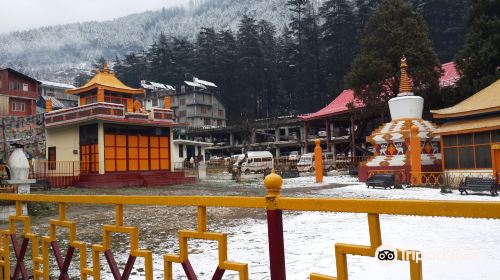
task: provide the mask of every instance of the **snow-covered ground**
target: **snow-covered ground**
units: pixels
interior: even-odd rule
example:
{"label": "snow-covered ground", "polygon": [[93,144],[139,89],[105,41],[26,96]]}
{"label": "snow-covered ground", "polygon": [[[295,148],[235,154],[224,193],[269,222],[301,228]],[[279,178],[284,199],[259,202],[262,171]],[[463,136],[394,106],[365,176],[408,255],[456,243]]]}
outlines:
{"label": "snow-covered ground", "polygon": [[[423,217],[380,215],[383,244],[397,248],[420,250],[423,255],[423,279],[500,279],[500,220]],[[365,245],[369,244],[367,214],[286,211],[284,215],[284,228],[287,280],[309,279],[310,272],[314,272],[336,276],[334,244],[338,242]],[[269,279],[267,228],[264,211],[259,209],[207,208],[208,230],[228,233],[228,255],[230,260],[247,263],[251,279]],[[486,194],[462,196],[456,191],[450,194],[442,195],[439,189],[416,188],[400,189],[369,189],[352,176],[326,176],[322,184],[316,184],[314,176],[284,179],[283,195],[298,197],[319,197],[403,199],[500,201],[500,197],[492,197]],[[177,229],[195,229],[196,210],[182,207],[136,207],[126,209],[127,224],[140,226],[140,247],[153,250],[154,279],[163,279],[163,253],[178,253]],[[264,196],[265,192],[262,179],[237,184],[227,180],[211,180],[192,185],[142,189],[107,190],[112,194],[173,195],[231,195]],[[389,265],[383,264],[374,258],[348,256],[349,279],[409,279],[409,263],[397,261]],[[78,237],[94,244],[102,241],[100,224],[115,222],[112,207],[96,206],[90,209],[73,208],[68,212],[77,211],[73,218],[78,222]],[[199,279],[210,279],[217,265],[217,243],[208,241],[189,240],[189,257]],[[117,239],[113,241],[119,244],[114,253],[118,264],[122,270],[128,257],[128,240]],[[142,259],[138,258],[129,279],[144,279],[144,274]],[[94,194],[97,190],[68,189],[59,191],[64,194]],[[174,279],[186,279],[180,264],[174,264]],[[106,261],[102,258],[103,273],[102,279],[113,279],[106,265]],[[223,279],[239,279],[235,272],[227,271]],[[76,261],[70,268],[70,275],[78,275],[78,265]],[[43,233],[45,221],[35,219],[32,226],[39,226]]]}
{"label": "snow-covered ground", "polygon": [[[381,215],[381,224],[383,243],[398,248],[420,250],[423,256],[423,274],[425,279],[500,279],[500,220],[446,218]],[[284,221],[287,279],[308,279],[311,271],[336,276],[334,249],[335,242],[369,245],[367,214],[307,212],[287,212],[284,216]],[[269,279],[267,231],[265,220],[253,219],[248,218],[237,227],[218,228],[218,231],[228,232],[228,242],[229,258],[235,261],[248,263],[251,279]],[[357,183],[346,187],[319,189],[317,195],[323,197],[378,198],[402,199],[451,200],[475,200],[500,202],[500,198],[480,195],[462,196],[456,193],[443,195],[436,189],[414,188],[398,190],[367,189],[365,185]],[[409,263],[397,261],[390,264],[384,264],[374,258],[353,256],[348,256],[349,275],[351,279],[409,279]],[[190,241],[190,259],[200,279],[210,279],[216,265],[217,252],[215,242]],[[324,183],[317,185],[312,177],[285,179],[283,189],[324,186],[333,183],[343,183],[355,181],[351,176],[336,177],[325,177]],[[180,265],[174,265],[176,279],[186,279],[179,276],[184,274]],[[225,279],[239,279],[236,275],[228,271]],[[158,258],[154,265],[159,270],[162,266],[162,261]]]}

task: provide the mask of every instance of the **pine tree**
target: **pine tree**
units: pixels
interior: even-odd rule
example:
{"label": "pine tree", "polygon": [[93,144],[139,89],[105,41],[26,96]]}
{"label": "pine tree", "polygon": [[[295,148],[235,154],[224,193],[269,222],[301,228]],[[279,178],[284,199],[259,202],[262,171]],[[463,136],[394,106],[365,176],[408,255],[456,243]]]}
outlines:
{"label": "pine tree", "polygon": [[348,77],[350,85],[354,88],[356,96],[368,105],[365,110],[373,110],[377,111],[386,110],[387,100],[395,96],[398,92],[399,79],[397,78],[400,67],[400,59],[403,54],[408,58],[408,73],[413,83],[414,92],[424,96],[427,107],[434,107],[435,100],[430,97],[436,98],[439,87],[439,79],[440,75],[438,59],[432,48],[423,18],[413,10],[411,6],[404,0],[384,0],[368,22],[361,38],[361,52],[354,61]]}
{"label": "pine tree", "polygon": [[350,66],[358,48],[358,39],[357,34],[356,19],[353,6],[350,0],[329,0],[324,3],[320,9],[320,15],[324,22],[321,28],[322,36],[323,52],[327,77],[329,98],[335,97],[339,93],[345,88],[345,77],[349,70]]}
{"label": "pine tree", "polygon": [[277,56],[275,30],[274,26],[269,22],[264,20],[258,21],[259,37],[259,42],[262,55],[260,68],[261,74],[261,88],[260,92],[258,114],[259,112],[260,117],[269,117],[280,112],[273,109],[276,102],[275,96],[277,91],[277,85],[276,81],[277,77],[277,70],[276,66],[277,62]]}
{"label": "pine tree", "polygon": [[237,37],[238,45],[237,50],[238,48],[238,72],[237,76],[238,80],[238,100],[240,104],[240,119],[253,119],[257,117],[257,93],[259,92],[261,80],[259,69],[261,62],[262,55],[259,43],[259,34],[258,27],[254,18],[244,15],[240,23]]}
{"label": "pine tree", "polygon": [[216,73],[214,71],[214,67],[217,63],[216,58],[216,52],[217,36],[215,30],[212,28],[202,28],[197,37],[197,41],[196,64],[199,66],[195,74],[205,79],[214,81]]}
{"label": "pine tree", "polygon": [[428,24],[431,38],[433,42],[434,48],[438,56],[443,63],[451,60],[462,46],[465,40],[465,19],[468,7],[467,2],[470,2],[467,0],[413,0],[414,4],[423,16]]}
{"label": "pine tree", "polygon": [[237,44],[235,36],[231,30],[225,30],[217,33],[216,38],[215,58],[217,63],[212,71],[217,74],[214,81],[218,86],[218,92],[220,100],[226,109],[226,115],[233,120],[233,116],[238,116],[239,107],[234,104],[238,104],[237,94],[238,92],[236,73],[238,68],[237,63]]}
{"label": "pine tree", "polygon": [[469,96],[486,87],[500,78],[500,6],[500,2],[495,0],[474,0],[472,6],[467,22],[468,31],[466,44],[456,57],[456,61],[460,72],[462,76],[458,84],[461,95],[464,98]]}
{"label": "pine tree", "polygon": [[102,56],[101,55],[92,65],[92,70],[89,72],[82,72],[80,73],[74,78],[73,85],[77,87],[81,87],[82,86],[86,83],[96,74],[96,70],[99,69],[103,70],[104,66],[108,64],[106,59]]}
{"label": "pine tree", "polygon": [[303,39],[303,74],[304,94],[296,100],[302,104],[307,104],[310,106],[300,106],[302,113],[310,112],[312,110],[316,110],[324,106],[326,101],[323,78],[324,74],[323,70],[322,53],[322,43],[320,39],[320,28],[318,23],[319,19],[316,9],[313,5],[308,5],[306,13],[304,18],[303,25],[304,34]]}
{"label": "pine tree", "polygon": [[173,85],[181,85],[186,78],[193,73],[195,66],[194,47],[192,43],[186,39],[172,38],[171,46],[171,75],[167,82]]}

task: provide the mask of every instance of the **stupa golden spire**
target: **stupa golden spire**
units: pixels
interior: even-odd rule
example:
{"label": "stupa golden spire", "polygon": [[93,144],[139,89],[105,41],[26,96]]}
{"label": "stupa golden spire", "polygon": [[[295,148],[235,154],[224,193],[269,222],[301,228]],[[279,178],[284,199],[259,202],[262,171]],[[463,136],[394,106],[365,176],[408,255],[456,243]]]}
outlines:
{"label": "stupa golden spire", "polygon": [[400,85],[399,89],[399,93],[401,94],[405,93],[408,94],[412,92],[412,88],[407,74],[407,65],[406,58],[403,54],[403,56],[401,59],[401,65],[400,63],[401,70]]}

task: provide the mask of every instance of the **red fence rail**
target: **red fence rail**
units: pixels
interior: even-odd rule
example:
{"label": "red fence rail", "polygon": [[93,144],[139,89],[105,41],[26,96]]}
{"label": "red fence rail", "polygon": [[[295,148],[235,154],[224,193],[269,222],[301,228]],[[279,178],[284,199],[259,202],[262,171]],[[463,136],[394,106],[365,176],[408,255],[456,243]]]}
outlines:
{"label": "red fence rail", "polygon": [[81,171],[81,163],[78,161],[54,161],[36,160],[31,163],[30,173],[29,175],[31,179],[36,179],[40,181],[46,180],[50,185],[52,187],[66,187],[74,185],[78,181],[80,177]]}

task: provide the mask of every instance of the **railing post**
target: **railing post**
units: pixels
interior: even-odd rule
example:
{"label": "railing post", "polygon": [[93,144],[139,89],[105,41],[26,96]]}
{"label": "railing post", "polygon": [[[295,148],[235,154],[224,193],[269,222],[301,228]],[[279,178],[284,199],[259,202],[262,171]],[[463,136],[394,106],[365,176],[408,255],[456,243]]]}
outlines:
{"label": "railing post", "polygon": [[282,185],[283,181],[281,177],[275,173],[274,168],[271,173],[265,177],[264,184],[267,190],[266,201],[267,218],[268,228],[269,257],[270,261],[270,272],[272,280],[285,280],[286,276],[284,246],[283,227],[282,210],[276,208],[276,200],[280,195]]}

